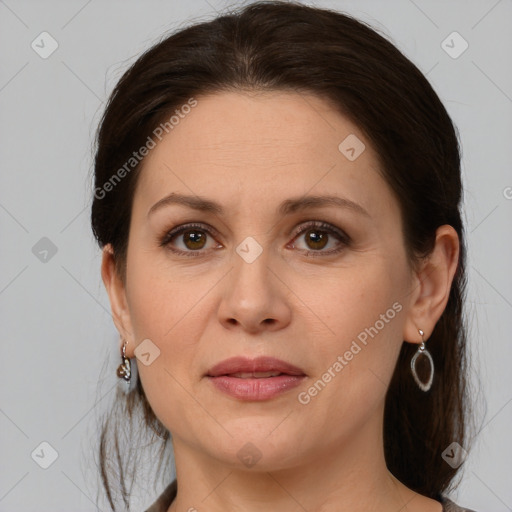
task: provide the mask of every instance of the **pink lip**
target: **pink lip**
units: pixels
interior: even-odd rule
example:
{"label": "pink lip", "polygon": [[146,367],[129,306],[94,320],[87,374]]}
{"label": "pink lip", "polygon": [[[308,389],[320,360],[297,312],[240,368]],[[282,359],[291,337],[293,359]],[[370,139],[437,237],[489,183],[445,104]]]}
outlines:
{"label": "pink lip", "polygon": [[[306,376],[301,369],[287,362],[271,357],[260,357],[253,359],[241,357],[234,357],[221,362],[210,369],[206,376],[217,389],[235,398],[245,400],[260,401],[272,398],[299,385]],[[270,371],[281,372],[280,376],[256,378],[243,378],[234,376],[231,374],[242,372],[267,372]]]}
{"label": "pink lip", "polygon": [[221,362],[212,367],[207,373],[208,376],[215,377],[223,375],[227,375],[240,372],[257,372],[278,371],[289,375],[304,376],[305,374],[301,369],[289,363],[269,356],[262,356],[252,359],[245,357],[232,357]]}

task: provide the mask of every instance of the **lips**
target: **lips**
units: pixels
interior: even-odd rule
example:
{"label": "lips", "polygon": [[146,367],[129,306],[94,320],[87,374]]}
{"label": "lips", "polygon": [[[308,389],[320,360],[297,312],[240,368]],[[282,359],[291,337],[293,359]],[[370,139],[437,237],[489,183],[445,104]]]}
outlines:
{"label": "lips", "polygon": [[236,357],[226,360],[216,365],[207,372],[206,377],[216,390],[235,399],[245,401],[263,401],[272,399],[300,385],[306,378],[305,373],[299,368],[287,362],[271,357],[260,357],[253,359],[241,357]]}
{"label": "lips", "polygon": [[207,376],[213,377],[224,376],[228,376],[242,378],[268,378],[278,376],[281,374],[296,376],[305,376],[305,373],[299,368],[282,360],[267,356],[263,356],[253,359],[242,357],[234,357],[223,361],[215,365],[207,372]]}

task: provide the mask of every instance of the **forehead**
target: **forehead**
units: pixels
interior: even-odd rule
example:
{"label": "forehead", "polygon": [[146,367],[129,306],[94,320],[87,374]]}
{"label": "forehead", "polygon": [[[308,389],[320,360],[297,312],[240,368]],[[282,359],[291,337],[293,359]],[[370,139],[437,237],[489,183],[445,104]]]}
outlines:
{"label": "forehead", "polygon": [[260,92],[224,92],[196,98],[197,104],[179,119],[175,116],[175,124],[164,138],[168,140],[148,156],[148,162],[164,151],[164,145],[187,155],[187,161],[201,163],[205,154],[222,164],[224,158],[242,158],[246,165],[274,166],[293,163],[292,157],[324,160],[328,157],[336,161],[340,155],[338,147],[340,142],[351,134],[362,136],[359,129],[346,118],[335,111],[332,105],[311,94],[276,91]]}
{"label": "forehead", "polygon": [[[387,206],[392,200],[390,191],[380,175],[378,156],[357,126],[334,109],[332,105],[313,95],[293,92],[272,91],[255,93],[224,92],[195,98],[197,104],[182,115],[145,158],[135,198],[144,202],[147,209],[162,196],[174,191],[215,198],[229,209],[229,205],[238,206],[240,200],[253,201],[258,197],[267,203],[273,199],[280,202],[288,196],[342,192],[369,210]],[[345,153],[347,139],[359,154],[356,159],[349,159]],[[378,202],[374,196],[376,190],[380,191]]]}

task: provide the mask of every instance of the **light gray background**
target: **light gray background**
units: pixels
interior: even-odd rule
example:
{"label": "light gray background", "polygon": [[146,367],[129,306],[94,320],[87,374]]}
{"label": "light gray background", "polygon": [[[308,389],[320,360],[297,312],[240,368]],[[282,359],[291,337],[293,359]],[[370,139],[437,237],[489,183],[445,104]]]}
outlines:
{"label": "light gray background", "polygon": [[[0,75],[0,148],[1,154],[0,215],[1,237],[0,302],[2,337],[0,403],[0,511],[96,511],[97,472],[92,460],[97,438],[96,420],[115,394],[118,340],[100,275],[100,251],[94,244],[89,224],[91,189],[90,174],[93,136],[107,97],[123,70],[166,31],[180,28],[192,19],[205,21],[229,5],[219,0],[156,1],[52,1],[0,0],[0,38],[2,51]],[[429,78],[461,132],[469,256],[469,292],[467,312],[470,323],[470,346],[476,377],[474,387],[481,386],[476,409],[481,429],[465,466],[461,487],[452,497],[460,504],[484,512],[512,510],[511,461],[512,382],[510,368],[512,357],[512,280],[510,271],[512,203],[512,68],[512,0],[472,1],[316,1],[308,4],[339,9],[353,14],[383,31]],[[42,59],[30,46],[41,31],[48,31],[60,46],[48,59]],[[470,44],[456,60],[445,52],[440,43],[455,30]],[[58,457],[48,469],[42,469],[30,455],[45,440],[58,452]],[[43,263],[31,250],[42,237],[48,237],[58,250]],[[141,489],[134,502],[136,511],[154,500],[154,491]],[[100,510],[109,510],[103,501]]]}

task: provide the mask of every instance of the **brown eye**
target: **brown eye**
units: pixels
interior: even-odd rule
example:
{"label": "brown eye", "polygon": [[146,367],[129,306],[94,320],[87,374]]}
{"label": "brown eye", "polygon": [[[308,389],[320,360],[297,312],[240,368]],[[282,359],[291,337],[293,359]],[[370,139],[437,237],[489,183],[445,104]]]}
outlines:
{"label": "brown eye", "polygon": [[183,242],[188,249],[195,250],[202,249],[206,243],[206,235],[200,231],[194,229],[192,230],[188,230],[182,233],[182,238]]}
{"label": "brown eye", "polygon": [[[312,221],[300,229],[294,240],[293,247],[301,250],[310,256],[328,256],[339,252],[349,245],[351,240],[349,236],[339,229],[327,223],[320,221]],[[304,239],[305,248],[301,248],[297,241],[301,239]],[[324,250],[329,245],[334,243],[334,247]]]}
{"label": "brown eye", "polygon": [[323,249],[327,244],[329,240],[329,234],[316,228],[305,231],[305,240],[309,247],[315,250]]}
{"label": "brown eye", "polygon": [[211,244],[214,240],[211,229],[201,224],[195,225],[188,224],[176,227],[162,236],[159,241],[159,246],[168,248],[170,251],[180,255],[189,256],[198,256],[205,255],[208,251],[208,239],[210,239],[211,248],[216,246]]}

